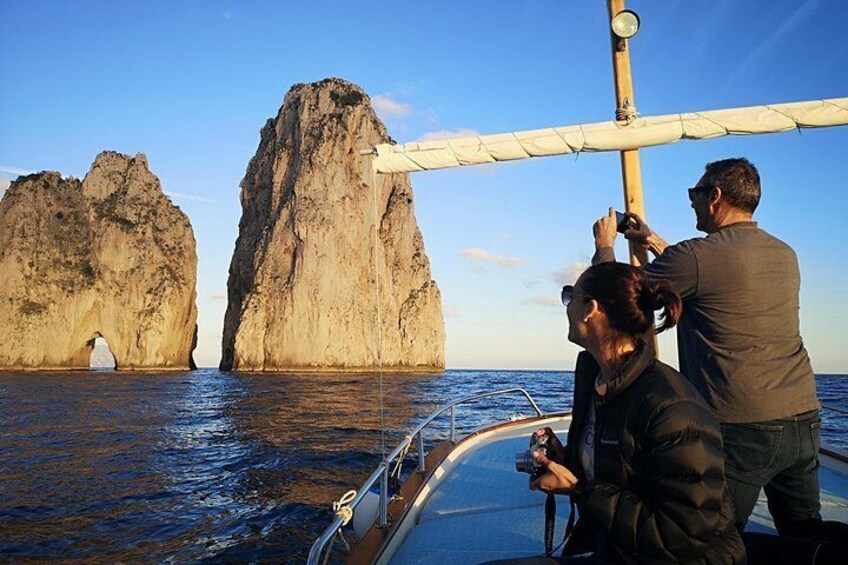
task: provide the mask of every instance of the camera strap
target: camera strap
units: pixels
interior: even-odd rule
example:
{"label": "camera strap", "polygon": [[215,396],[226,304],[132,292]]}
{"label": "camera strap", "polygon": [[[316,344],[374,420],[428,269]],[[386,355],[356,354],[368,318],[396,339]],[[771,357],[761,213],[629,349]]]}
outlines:
{"label": "camera strap", "polygon": [[566,553],[569,549],[569,544],[571,541],[571,536],[574,531],[575,526],[576,506],[573,496],[570,496],[570,509],[569,516],[564,533],[562,553],[561,552],[562,557],[566,557]]}
{"label": "camera strap", "polygon": [[555,530],[556,508],[556,502],[554,494],[550,493],[547,496],[545,504],[545,529],[544,533],[545,551],[545,556],[551,556],[553,552],[553,542]]}

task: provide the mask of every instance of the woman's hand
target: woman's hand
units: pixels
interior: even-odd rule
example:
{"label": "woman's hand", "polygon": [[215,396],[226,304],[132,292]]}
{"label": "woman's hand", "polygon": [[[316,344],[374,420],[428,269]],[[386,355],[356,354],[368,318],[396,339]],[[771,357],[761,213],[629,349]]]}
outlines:
{"label": "woman's hand", "polygon": [[550,427],[544,427],[546,428],[541,428],[535,432],[535,441],[531,441],[530,445],[532,449],[533,444],[539,442],[545,435],[548,438],[546,444],[547,450],[547,457],[552,461],[560,463],[565,462],[565,450],[564,446]]}
{"label": "woman's hand", "polygon": [[547,493],[562,494],[569,494],[578,483],[578,479],[568,468],[547,458],[539,449],[533,453],[534,460],[547,468],[547,472],[541,477],[531,482],[530,487],[533,490],[540,490]]}

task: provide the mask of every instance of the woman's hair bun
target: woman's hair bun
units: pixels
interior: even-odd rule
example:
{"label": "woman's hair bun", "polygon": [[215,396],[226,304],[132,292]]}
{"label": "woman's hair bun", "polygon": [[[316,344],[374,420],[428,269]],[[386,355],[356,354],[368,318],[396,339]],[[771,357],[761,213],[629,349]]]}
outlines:
{"label": "woman's hair bun", "polygon": [[640,310],[647,314],[659,309],[660,305],[657,303],[660,301],[659,296],[657,293],[657,284],[644,277],[638,290],[637,301]]}
{"label": "woman's hair bun", "polygon": [[649,330],[654,322],[654,311],[661,310],[659,332],[674,326],[678,321],[682,311],[682,302],[679,296],[666,281],[650,280],[643,270],[626,264],[609,262],[591,266],[583,276],[587,294],[597,300],[606,314],[613,329],[631,335],[639,335]]}
{"label": "woman's hair bun", "polygon": [[682,313],[682,302],[678,294],[673,290],[669,284],[664,282],[650,281],[649,284],[651,288],[650,293],[652,297],[652,307],[653,311],[662,310],[660,317],[661,323],[657,330],[659,333],[676,325]]}

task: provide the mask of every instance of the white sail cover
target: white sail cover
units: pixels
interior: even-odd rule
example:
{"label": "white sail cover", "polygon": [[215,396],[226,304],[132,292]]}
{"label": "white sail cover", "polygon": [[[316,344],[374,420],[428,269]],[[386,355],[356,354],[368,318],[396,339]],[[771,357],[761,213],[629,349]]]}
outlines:
{"label": "white sail cover", "polygon": [[548,128],[528,131],[394,145],[385,144],[377,145],[372,168],[381,173],[401,173],[581,152],[617,151],[672,143],[682,139],[707,139],[729,135],[745,135],[780,132],[798,128],[815,128],[848,124],[848,98],[832,99],[659,116],[637,118],[629,125],[612,121],[582,125]]}

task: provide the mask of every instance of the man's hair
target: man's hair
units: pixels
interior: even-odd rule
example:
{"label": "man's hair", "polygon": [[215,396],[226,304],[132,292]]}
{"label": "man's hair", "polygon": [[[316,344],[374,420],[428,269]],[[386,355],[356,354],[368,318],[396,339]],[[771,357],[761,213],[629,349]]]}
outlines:
{"label": "man's hair", "polygon": [[753,213],[759,204],[761,193],[760,178],[756,167],[745,158],[733,158],[707,163],[703,179],[705,184],[719,187],[726,201],[734,207],[749,213]]}

